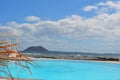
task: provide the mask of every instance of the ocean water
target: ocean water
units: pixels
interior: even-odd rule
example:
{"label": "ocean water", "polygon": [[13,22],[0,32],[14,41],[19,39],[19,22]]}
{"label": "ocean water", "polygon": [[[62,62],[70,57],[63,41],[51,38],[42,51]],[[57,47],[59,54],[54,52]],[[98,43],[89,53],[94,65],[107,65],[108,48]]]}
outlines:
{"label": "ocean water", "polygon": [[75,52],[61,52],[57,51],[59,52],[49,51],[51,52],[21,52],[27,54],[32,54],[30,55],[35,54],[35,55],[39,54],[37,55],[41,54],[45,55],[46,54],[50,55],[48,54],[57,55],[61,54],[63,55],[67,55],[70,56],[68,55],[81,56],[91,56],[95,57],[93,56],[98,57],[102,57],[115,58],[119,58],[120,56],[120,54],[116,53],[108,53],[110,54],[106,53],[107,54],[103,53],[89,53]]}
{"label": "ocean water", "polygon": [[[14,77],[25,78],[32,78],[40,80],[120,80],[120,64],[103,63],[99,62],[84,61],[78,60],[38,60],[33,62],[35,63],[34,67],[33,65],[29,65],[32,72],[32,75],[30,74],[28,70],[24,70],[24,69],[18,66],[16,66],[15,67],[14,62],[10,62],[8,63],[8,67],[9,67],[11,72]],[[1,76],[5,76],[5,74],[1,74]],[[16,69],[14,68],[17,67]]]}

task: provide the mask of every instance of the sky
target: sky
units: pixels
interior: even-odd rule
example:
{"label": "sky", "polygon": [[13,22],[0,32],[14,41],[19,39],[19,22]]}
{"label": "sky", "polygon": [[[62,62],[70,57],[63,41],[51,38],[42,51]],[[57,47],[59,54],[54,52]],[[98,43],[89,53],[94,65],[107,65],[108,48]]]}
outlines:
{"label": "sky", "polygon": [[81,52],[102,53],[120,53],[120,4],[120,0],[0,0],[0,32],[3,34],[0,34],[1,37],[5,32],[12,33],[10,34],[14,35],[18,36],[19,40],[19,50],[23,50],[30,46],[42,46],[52,51],[58,51],[77,52]]}

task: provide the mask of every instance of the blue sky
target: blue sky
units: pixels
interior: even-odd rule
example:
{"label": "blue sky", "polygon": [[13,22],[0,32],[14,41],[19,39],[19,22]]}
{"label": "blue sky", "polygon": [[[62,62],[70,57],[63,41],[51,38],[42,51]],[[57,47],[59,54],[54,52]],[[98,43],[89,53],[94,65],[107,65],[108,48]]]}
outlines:
{"label": "blue sky", "polygon": [[65,51],[88,52],[107,53],[111,52],[114,53],[118,53],[120,52],[119,47],[120,49],[120,22],[119,24],[120,16],[120,1],[118,0],[0,0],[0,32],[10,32],[13,34],[17,35],[20,39],[20,50],[22,50],[28,47],[29,46],[41,45],[50,50],[59,51]]}
{"label": "blue sky", "polygon": [[[95,1],[86,0],[74,0],[76,1],[72,0],[34,0],[36,1],[30,0],[11,0],[13,1],[5,0],[1,0],[0,3],[0,10],[1,14],[0,18],[3,20],[0,20],[3,23],[7,23],[5,22],[12,21],[22,22],[25,20],[23,20],[26,16],[30,16],[32,15],[37,16],[43,19],[47,19],[56,20],[63,18],[67,17],[65,16],[70,16],[74,14],[79,15],[86,17],[94,16],[95,14],[91,12],[89,15],[88,13],[83,11],[82,9],[86,6],[88,5],[92,5],[97,3],[101,1],[103,0],[93,0]],[[102,1],[106,1],[104,0]]]}

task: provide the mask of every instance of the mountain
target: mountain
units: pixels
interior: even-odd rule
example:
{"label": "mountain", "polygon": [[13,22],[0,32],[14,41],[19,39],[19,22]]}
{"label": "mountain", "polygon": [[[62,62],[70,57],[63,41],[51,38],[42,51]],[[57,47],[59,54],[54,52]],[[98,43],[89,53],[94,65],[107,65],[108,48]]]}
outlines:
{"label": "mountain", "polygon": [[33,46],[29,47],[23,51],[32,52],[48,52],[48,50],[41,46]]}

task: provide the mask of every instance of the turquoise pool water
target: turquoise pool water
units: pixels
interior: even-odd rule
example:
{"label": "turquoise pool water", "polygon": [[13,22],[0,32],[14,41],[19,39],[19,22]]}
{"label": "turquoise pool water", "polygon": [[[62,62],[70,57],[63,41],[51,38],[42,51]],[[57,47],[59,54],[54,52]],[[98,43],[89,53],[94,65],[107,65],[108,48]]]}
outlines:
{"label": "turquoise pool water", "polygon": [[[10,63],[9,66],[12,72],[12,74],[14,77],[25,78],[35,78],[39,80],[120,80],[120,65],[118,64],[102,63],[98,62],[82,61],[64,60],[40,60],[36,61],[33,61],[38,64],[40,65],[32,66],[30,64],[31,72],[32,70],[32,75],[30,75],[27,71],[22,68],[19,68],[19,65],[17,71],[18,74],[16,74],[16,70],[13,68],[16,66]],[[6,75],[2,74],[0,75],[4,76]]]}

